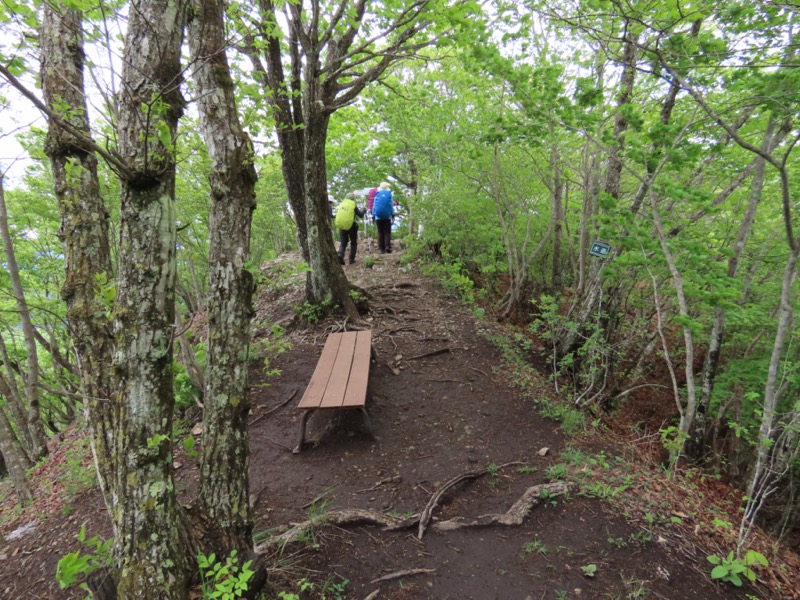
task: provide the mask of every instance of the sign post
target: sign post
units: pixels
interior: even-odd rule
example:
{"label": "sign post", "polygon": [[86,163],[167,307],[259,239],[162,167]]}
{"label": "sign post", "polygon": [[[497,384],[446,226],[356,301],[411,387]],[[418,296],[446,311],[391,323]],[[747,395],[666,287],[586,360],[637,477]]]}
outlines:
{"label": "sign post", "polygon": [[603,259],[610,253],[611,247],[609,244],[601,241],[594,241],[591,246],[589,252],[590,255]]}

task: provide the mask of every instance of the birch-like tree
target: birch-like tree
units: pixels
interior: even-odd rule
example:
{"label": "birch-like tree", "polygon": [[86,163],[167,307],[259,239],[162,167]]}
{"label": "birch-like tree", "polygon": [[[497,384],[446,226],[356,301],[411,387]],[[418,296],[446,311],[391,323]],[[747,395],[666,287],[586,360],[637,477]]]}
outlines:
{"label": "birch-like tree", "polygon": [[[471,0],[413,0],[378,4],[360,0],[312,0],[308,2],[282,2],[260,0],[256,25],[246,37],[242,48],[252,63],[255,77],[269,99],[282,154],[284,178],[288,197],[297,223],[299,244],[311,267],[307,288],[308,300],[313,303],[332,302],[343,307],[350,316],[358,317],[349,293],[350,288],[334,253],[328,205],[328,185],[325,150],[331,114],[356,101],[366,86],[380,78],[393,65],[413,57],[422,49],[468,25],[466,18],[478,8]],[[248,10],[243,10],[242,20],[251,20]]]}
{"label": "birch-like tree", "polygon": [[[47,114],[50,124],[46,149],[52,165],[65,235],[67,277],[62,294],[68,302],[90,420],[97,467],[115,533],[115,569],[93,584],[122,598],[186,598],[197,548],[207,552],[252,549],[247,480],[247,352],[253,281],[246,269],[255,178],[251,147],[237,122],[222,32],[223,5],[210,1],[193,5],[191,48],[196,61],[196,82],[204,97],[200,105],[201,125],[214,165],[212,181],[209,355],[206,379],[207,412],[200,498],[191,512],[177,503],[172,474],[173,362],[173,328],[175,321],[175,149],[178,121],[183,111],[181,49],[189,6],[184,1],[137,1],[130,5],[114,127],[117,144],[112,152],[93,143],[84,88],[83,15],[75,9],[47,5],[41,35],[43,104],[6,70],[3,74]],[[119,177],[121,187],[119,273],[112,273],[108,243],[108,216],[97,181],[96,153],[103,157]]]}

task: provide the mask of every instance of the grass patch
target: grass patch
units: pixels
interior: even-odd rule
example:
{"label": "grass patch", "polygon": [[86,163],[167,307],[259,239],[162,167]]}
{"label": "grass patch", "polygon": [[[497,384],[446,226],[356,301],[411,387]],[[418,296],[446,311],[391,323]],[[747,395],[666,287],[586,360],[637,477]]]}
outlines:
{"label": "grass patch", "polygon": [[547,394],[548,386],[541,374],[526,360],[524,353],[525,348],[520,346],[516,341],[504,335],[487,336],[488,341],[500,350],[502,357],[502,363],[508,374],[507,380],[522,393],[524,397],[531,399],[538,407],[540,414],[559,423],[566,436],[571,437],[587,430],[587,419],[585,414],[570,403],[551,397]]}

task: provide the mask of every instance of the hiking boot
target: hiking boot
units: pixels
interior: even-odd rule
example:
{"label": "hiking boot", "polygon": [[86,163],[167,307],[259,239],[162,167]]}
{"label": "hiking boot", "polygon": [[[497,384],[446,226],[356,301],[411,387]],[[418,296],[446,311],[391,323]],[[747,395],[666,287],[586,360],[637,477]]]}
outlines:
{"label": "hiking boot", "polygon": [[344,265],[345,263],[344,258],[342,256],[338,256],[338,260],[340,265]]}

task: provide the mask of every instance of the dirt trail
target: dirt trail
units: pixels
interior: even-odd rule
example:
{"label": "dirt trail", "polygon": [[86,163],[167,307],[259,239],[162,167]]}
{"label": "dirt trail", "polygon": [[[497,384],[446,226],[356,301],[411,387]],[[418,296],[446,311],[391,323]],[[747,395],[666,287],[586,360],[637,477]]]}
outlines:
{"label": "dirt trail", "polygon": [[[370,440],[356,411],[331,418],[329,413],[316,412],[309,421],[310,436],[318,435],[317,444],[294,456],[290,451],[299,430],[299,413],[293,409],[312,373],[324,341],[323,327],[292,334],[294,348],[274,363],[282,373],[254,397],[255,414],[274,408],[297,390],[297,398],[253,427],[252,483],[257,497],[258,531],[304,520],[324,503],[324,509],[363,508],[404,516],[422,511],[434,491],[456,475],[492,465],[517,464],[453,489],[434,515],[441,519],[505,512],[529,486],[546,482],[545,470],[557,461],[565,440],[556,423],[539,416],[533,406],[495,372],[501,361],[498,351],[487,340],[493,326],[477,320],[455,300],[394,255],[380,255],[374,269],[366,269],[361,262],[347,268],[349,279],[373,296],[369,318],[378,357],[371,365],[369,409],[377,439]],[[347,598],[469,599],[614,598],[647,598],[705,599],[738,597],[710,582],[706,576],[629,524],[596,500],[557,498],[534,509],[523,526],[427,533],[421,542],[415,538],[416,530],[388,534],[373,526],[315,531],[309,542],[287,548],[287,552],[302,549],[296,565],[349,580]],[[287,299],[264,299],[273,321],[288,310]],[[416,574],[373,584],[380,576],[418,569]],[[597,565],[592,578],[580,568]],[[287,578],[286,584],[302,576],[298,570]],[[695,556],[694,565],[702,565],[705,557]]]}
{"label": "dirt trail", "polygon": [[[505,512],[530,486],[546,482],[546,469],[557,462],[565,440],[556,423],[538,416],[532,400],[525,399],[498,374],[499,353],[487,340],[494,326],[477,320],[437,285],[401,263],[400,254],[380,255],[373,269],[363,267],[363,248],[355,265],[345,267],[349,278],[372,296],[369,320],[378,357],[371,365],[369,409],[376,438],[367,436],[357,411],[333,416],[321,410],[309,420],[309,438],[317,440],[297,456],[291,453],[299,431],[299,413],[294,409],[315,367],[327,329],[341,325],[329,321],[306,329],[293,324],[293,307],[302,304],[302,277],[279,276],[281,260],[264,270],[271,283],[260,291],[256,328],[263,333],[276,321],[288,326],[286,338],[294,347],[271,362],[281,373],[265,380],[261,364],[254,365],[251,426],[251,496],[259,539],[326,509],[363,508],[403,517],[421,511],[435,491],[453,477],[492,465],[515,464],[452,489],[433,513],[437,519]],[[745,597],[711,583],[702,571],[704,556],[683,554],[625,522],[598,500],[558,497],[535,507],[523,525],[428,533],[420,542],[411,530],[389,534],[373,526],[314,529],[302,543],[290,544],[274,560],[272,599],[280,591],[297,591],[300,579],[314,582],[314,593],[303,593],[302,598],[398,599],[529,600],[564,598],[624,598],[713,599]],[[37,519],[36,532],[0,546],[0,597],[18,600],[83,598],[79,591],[60,591],[53,580],[57,558],[79,547],[74,538],[82,522],[88,522],[89,534],[110,535],[101,499],[95,491],[75,499],[68,510],[55,510]],[[178,487],[190,495],[197,474],[192,460],[178,455]],[[408,574],[378,582],[374,580],[404,571]]]}

